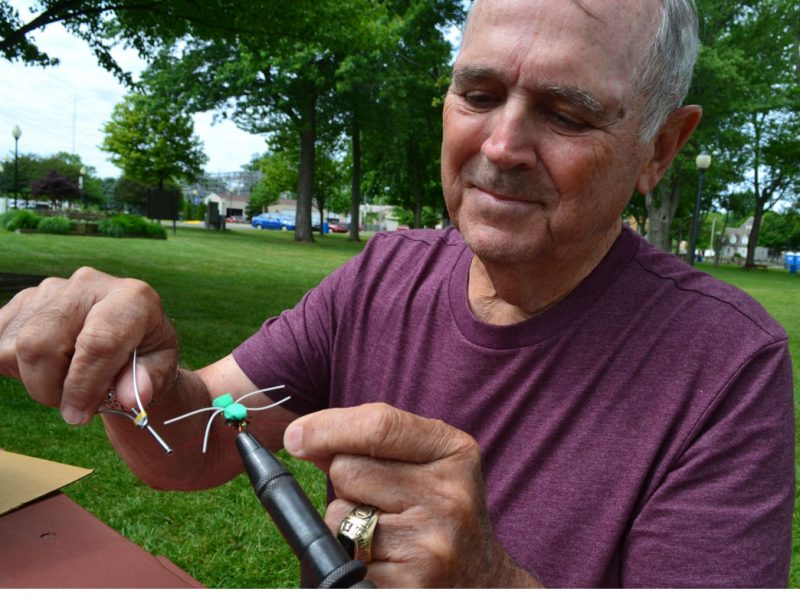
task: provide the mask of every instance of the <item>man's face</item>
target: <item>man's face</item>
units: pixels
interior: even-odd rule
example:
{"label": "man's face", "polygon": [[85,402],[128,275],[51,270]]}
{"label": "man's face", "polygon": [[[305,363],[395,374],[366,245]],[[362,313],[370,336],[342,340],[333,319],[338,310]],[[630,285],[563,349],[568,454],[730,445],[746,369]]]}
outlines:
{"label": "man's face", "polygon": [[575,2],[544,0],[480,0],[473,10],[453,72],[453,81],[445,102],[443,121],[442,175],[445,198],[452,220],[474,252],[485,262],[514,263],[546,260],[555,264],[590,259],[598,240],[618,232],[621,214],[635,186],[639,172],[648,159],[650,148],[639,139],[640,101],[633,91],[632,72],[655,26],[657,3],[596,0],[582,2],[594,15],[587,14]]}

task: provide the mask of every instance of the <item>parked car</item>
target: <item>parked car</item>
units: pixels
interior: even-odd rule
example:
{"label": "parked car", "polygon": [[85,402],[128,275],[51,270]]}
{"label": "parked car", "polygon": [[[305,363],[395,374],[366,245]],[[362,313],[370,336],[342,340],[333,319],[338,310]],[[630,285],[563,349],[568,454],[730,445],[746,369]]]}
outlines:
{"label": "parked car", "polygon": [[348,228],[344,225],[340,223],[329,223],[329,228],[330,232],[335,233],[344,233],[348,232]]}
{"label": "parked car", "polygon": [[244,217],[240,216],[227,216],[224,220],[228,223],[241,223],[245,222],[245,221]]}
{"label": "parked car", "polygon": [[295,230],[295,224],[294,220],[280,214],[268,213],[263,213],[252,218],[251,223],[252,227],[259,229],[278,230]]}

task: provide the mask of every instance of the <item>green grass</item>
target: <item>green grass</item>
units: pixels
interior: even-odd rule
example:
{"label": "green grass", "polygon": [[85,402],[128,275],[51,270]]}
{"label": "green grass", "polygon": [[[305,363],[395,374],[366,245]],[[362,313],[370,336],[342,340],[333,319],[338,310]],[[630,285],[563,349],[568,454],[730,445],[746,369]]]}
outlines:
{"label": "green grass", "polygon": [[[238,343],[258,329],[264,319],[294,305],[308,289],[362,248],[336,236],[327,236],[315,244],[295,244],[291,233],[243,230],[220,233],[180,228],[176,237],[170,233],[168,241],[0,233],[0,271],[66,276],[83,264],[114,274],[145,279],[158,291],[182,338],[184,366],[199,367],[228,354]],[[94,469],[95,473],[64,490],[78,503],[151,553],[165,555],[203,583],[216,588],[297,587],[297,563],[293,555],[255,499],[248,481],[242,476],[217,489],[196,493],[155,492],[138,481],[110,448],[99,420],[79,429],[65,425],[56,411],[29,401],[20,382],[0,378],[0,448]],[[705,267],[701,268],[755,296],[784,326],[790,335],[796,390],[800,387],[800,317],[797,313],[800,278],[778,270],[747,273],[736,267]],[[325,479],[311,465],[281,455],[320,510],[325,500]],[[800,587],[800,517],[795,513],[795,545],[790,587]]]}
{"label": "green grass", "polygon": [[[168,240],[122,239],[0,233],[0,271],[66,276],[82,265],[89,265],[115,275],[145,279],[160,293],[167,312],[174,320],[183,344],[182,362],[189,367],[201,367],[229,353],[238,343],[258,329],[264,319],[294,305],[306,291],[363,247],[330,235],[313,244],[296,244],[291,233],[243,230],[220,233],[180,228],[176,237],[170,234]],[[138,481],[110,448],[99,420],[83,428],[66,426],[56,411],[31,402],[19,382],[0,378],[0,448],[94,469],[94,474],[66,488],[65,492],[90,512],[153,554],[163,554],[210,588],[296,587],[298,575],[297,561],[257,501],[244,475],[217,489],[197,493],[155,492]],[[320,510],[325,501],[325,478],[312,466],[281,455]]]}

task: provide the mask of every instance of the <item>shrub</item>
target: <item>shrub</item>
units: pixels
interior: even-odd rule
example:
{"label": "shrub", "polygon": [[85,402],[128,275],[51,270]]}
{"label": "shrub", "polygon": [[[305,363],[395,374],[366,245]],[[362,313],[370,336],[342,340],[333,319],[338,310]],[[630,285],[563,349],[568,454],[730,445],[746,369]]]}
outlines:
{"label": "shrub", "polygon": [[5,228],[10,231],[14,231],[18,229],[36,229],[41,218],[33,212],[26,210],[14,210],[6,213],[9,214],[8,219],[4,221]]}
{"label": "shrub", "polygon": [[14,212],[10,211],[6,211],[0,215],[0,228],[7,229],[7,225],[14,216]]}
{"label": "shrub", "polygon": [[56,216],[52,217],[46,217],[41,219],[36,228],[41,232],[52,234],[70,234],[72,227],[72,223],[68,218],[61,216]]}
{"label": "shrub", "polygon": [[160,224],[149,221],[142,217],[138,216],[124,214],[120,214],[106,219],[98,223],[98,232],[101,234],[116,237],[129,236],[159,238],[166,239],[166,230]]}

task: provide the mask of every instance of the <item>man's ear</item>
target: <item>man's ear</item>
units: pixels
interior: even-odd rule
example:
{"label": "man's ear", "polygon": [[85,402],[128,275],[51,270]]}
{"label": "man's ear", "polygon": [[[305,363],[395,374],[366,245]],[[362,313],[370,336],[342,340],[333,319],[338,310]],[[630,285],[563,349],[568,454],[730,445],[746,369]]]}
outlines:
{"label": "man's ear", "polygon": [[637,183],[637,188],[641,194],[645,194],[654,188],[675,157],[680,151],[691,136],[700,121],[702,114],[702,107],[695,105],[687,105],[674,110],[668,117],[655,137],[651,142],[651,157],[641,170]]}

